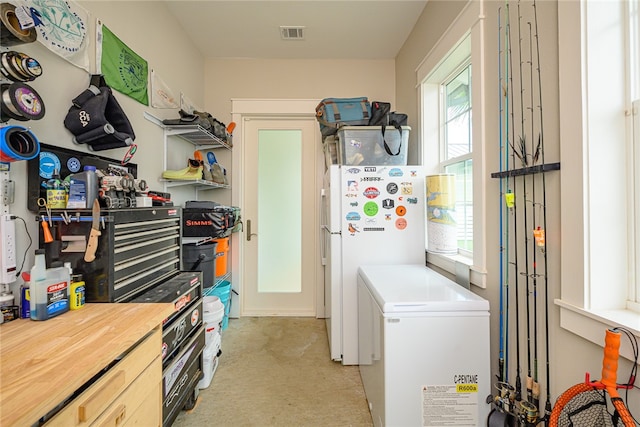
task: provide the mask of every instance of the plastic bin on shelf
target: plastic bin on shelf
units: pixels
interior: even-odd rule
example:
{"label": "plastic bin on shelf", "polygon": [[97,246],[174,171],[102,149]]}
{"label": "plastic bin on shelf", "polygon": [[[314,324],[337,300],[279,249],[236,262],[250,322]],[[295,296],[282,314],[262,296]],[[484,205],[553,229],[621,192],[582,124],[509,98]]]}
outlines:
{"label": "plastic bin on shelf", "polygon": [[[338,139],[338,156],[342,165],[359,165],[363,166],[372,165],[407,165],[407,151],[409,134],[411,129],[409,126],[402,126],[402,134],[393,126],[386,126],[383,142],[382,126],[344,126],[339,129],[337,133]],[[385,140],[389,149],[393,155],[388,154],[384,146]]]}
{"label": "plastic bin on shelf", "polygon": [[217,244],[215,266],[215,277],[221,277],[227,274],[228,264],[229,241],[229,237],[223,237],[225,238],[215,239],[214,240]]}

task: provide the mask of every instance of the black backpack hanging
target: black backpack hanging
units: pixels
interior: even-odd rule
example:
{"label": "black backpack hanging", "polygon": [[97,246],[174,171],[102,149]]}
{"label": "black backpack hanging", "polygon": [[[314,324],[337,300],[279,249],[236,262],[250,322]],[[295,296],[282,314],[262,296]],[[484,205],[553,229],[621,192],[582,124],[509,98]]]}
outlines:
{"label": "black backpack hanging", "polygon": [[92,75],[89,88],[76,97],[64,120],[64,126],[74,135],[73,142],[79,144],[87,144],[92,151],[99,151],[128,146],[132,144],[135,138],[134,132],[129,120],[113,94],[111,89],[106,83],[103,75]]}

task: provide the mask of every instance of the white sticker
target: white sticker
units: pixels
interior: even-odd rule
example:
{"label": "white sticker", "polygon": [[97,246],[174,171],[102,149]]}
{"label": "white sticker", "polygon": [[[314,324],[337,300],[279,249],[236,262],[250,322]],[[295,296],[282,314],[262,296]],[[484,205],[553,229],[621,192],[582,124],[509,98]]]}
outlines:
{"label": "white sticker", "polygon": [[478,384],[453,384],[449,385],[428,385],[422,386],[422,427],[428,427],[455,426],[476,426],[481,424],[478,421]]}
{"label": "white sticker", "polygon": [[14,12],[21,28],[23,30],[31,28],[35,26],[35,23],[31,15],[29,10],[24,6],[19,6],[21,7],[16,7]]}

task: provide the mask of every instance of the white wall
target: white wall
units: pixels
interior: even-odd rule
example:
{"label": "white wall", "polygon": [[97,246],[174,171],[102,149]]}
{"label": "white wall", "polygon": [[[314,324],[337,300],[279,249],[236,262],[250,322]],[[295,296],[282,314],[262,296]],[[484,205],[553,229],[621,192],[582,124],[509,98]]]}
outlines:
{"label": "white wall", "polygon": [[[133,50],[148,61],[149,67],[154,68],[177,96],[183,91],[194,102],[203,105],[204,69],[203,59],[183,33],[161,1],[149,8],[149,2],[133,2],[88,1],[79,3],[90,13],[89,32],[92,53],[95,48],[94,30],[96,18],[100,18],[105,25]],[[64,128],[63,121],[73,99],[89,85],[89,74],[60,58],[36,41],[30,44],[14,46],[13,50],[22,51],[35,58],[42,64],[44,74],[30,84],[42,97],[46,110],[45,118],[37,121],[22,122],[10,121],[9,124],[27,125],[42,143],[88,152],[84,146],[73,144],[71,133]],[[143,117],[144,110],[161,117],[179,117],[176,110],[157,110],[141,104],[115,91],[115,96],[130,120],[134,129],[138,150],[132,162],[137,163],[139,178],[146,179],[152,189],[162,190],[158,181],[162,172],[162,133],[160,128]],[[34,214],[27,210],[27,165],[25,161],[11,163],[10,179],[16,183],[15,201],[9,208],[11,213],[24,218],[34,242],[25,262],[25,271],[29,269],[33,261],[33,249],[37,247],[38,229]],[[29,242],[20,221],[16,224],[17,234],[17,259],[19,265]],[[98,155],[120,159],[124,156],[126,149],[98,151]],[[15,293],[21,283],[20,279],[11,286]]]}

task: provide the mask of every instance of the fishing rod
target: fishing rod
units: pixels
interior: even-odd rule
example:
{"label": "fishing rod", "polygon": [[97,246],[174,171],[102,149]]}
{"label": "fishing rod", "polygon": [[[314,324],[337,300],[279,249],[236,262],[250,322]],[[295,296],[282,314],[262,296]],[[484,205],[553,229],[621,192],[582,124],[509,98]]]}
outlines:
{"label": "fishing rod", "polygon": [[542,165],[542,184],[543,200],[542,204],[543,214],[542,245],[542,251],[544,263],[544,275],[545,301],[545,325],[546,377],[546,389],[545,418],[548,422],[552,410],[550,392],[549,337],[549,298],[547,256],[546,238],[544,234],[547,228],[546,215],[546,184],[544,166],[545,162],[544,157],[544,138],[543,115],[542,90],[541,79],[540,56],[540,48],[538,28],[538,18],[536,0],[533,0],[534,19],[537,61],[538,88],[539,94],[540,128],[538,140],[538,145],[540,149],[540,157]]}
{"label": "fishing rod", "polygon": [[[526,185],[526,174],[523,174],[522,181],[524,208],[523,218],[524,220],[524,231],[523,235],[524,239],[525,261],[525,277],[526,293],[525,297],[526,305],[527,352],[527,379],[526,383],[527,397],[527,402],[532,402],[532,383],[533,381],[531,371],[531,343],[530,320],[530,300],[529,277],[528,235],[528,227],[526,199],[527,188]],[[518,18],[518,36],[519,58],[519,76],[520,94],[521,134],[519,138],[519,143],[522,166],[524,167],[528,166],[528,159],[526,145],[524,102],[523,70],[522,53],[522,46],[521,23],[522,17],[520,7],[520,0],[518,0],[517,6]]]}
{"label": "fishing rod", "polygon": [[[499,281],[500,285],[499,294],[499,347],[498,370],[498,381],[505,382],[504,369],[505,362],[504,357],[504,310],[503,279],[504,275],[503,266],[504,251],[503,238],[503,208],[502,204],[503,190],[503,180],[500,178],[499,187],[499,225],[499,246],[500,250],[499,257]],[[502,29],[501,24],[501,9],[499,6],[498,11],[498,70],[499,92],[499,171],[503,172],[503,129],[502,116],[503,112],[502,93],[502,78],[501,55],[501,33]]]}
{"label": "fishing rod", "polygon": [[[539,406],[539,393],[540,395],[538,380],[538,363],[537,356],[538,352],[537,303],[537,271],[536,242],[534,238],[532,242],[532,266],[533,270],[532,275],[533,299],[533,338],[534,342],[533,359],[533,376],[532,393],[533,403],[538,410]],[[533,68],[533,50],[532,27],[531,22],[528,22],[529,32],[529,59],[530,75],[531,125],[532,145],[533,143],[534,128],[535,122],[534,116],[535,114],[533,104],[534,90],[533,77],[534,79]],[[532,223],[535,227],[536,221],[536,214],[535,210],[536,198],[536,187],[535,178],[532,178],[531,189],[532,187]],[[536,153],[539,150],[532,150],[533,155],[532,164],[535,165],[537,161]]]}
{"label": "fishing rod", "polygon": [[[515,400],[520,401],[522,397],[521,371],[520,348],[520,329],[519,322],[520,318],[519,309],[519,285],[518,262],[517,239],[517,199],[516,195],[517,189],[516,184],[515,173],[512,177],[513,185],[511,202],[514,220],[513,236],[514,246],[515,300],[516,336],[516,367],[515,390]],[[511,70],[508,77],[511,96],[513,96],[513,77],[512,50],[509,3],[506,4],[507,13],[507,18],[506,27],[508,43],[509,70]],[[511,126],[511,132],[512,136],[510,141],[508,141],[511,148],[512,164],[515,165],[515,158],[520,155],[516,152],[514,145],[515,135],[515,126]],[[510,109],[511,123],[513,123],[515,115],[513,102],[510,102]],[[508,89],[507,96],[510,94]]]}

